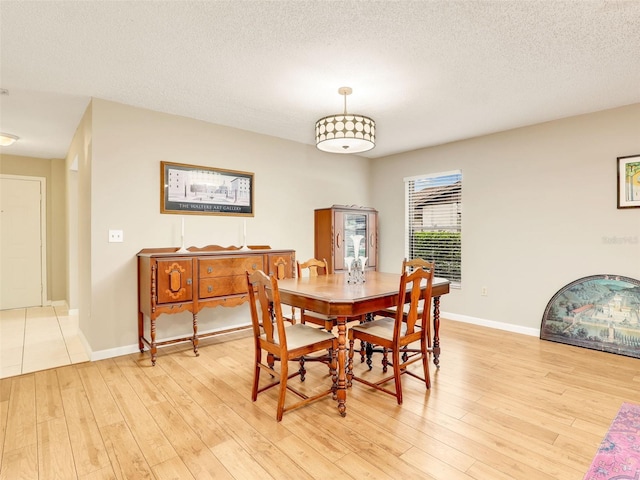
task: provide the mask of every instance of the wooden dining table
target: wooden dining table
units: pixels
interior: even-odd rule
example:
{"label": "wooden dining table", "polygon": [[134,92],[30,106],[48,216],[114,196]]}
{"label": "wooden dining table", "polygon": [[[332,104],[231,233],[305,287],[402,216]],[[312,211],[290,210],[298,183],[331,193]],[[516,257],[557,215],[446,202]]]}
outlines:
{"label": "wooden dining table", "polygon": [[[281,303],[322,314],[337,317],[338,343],[338,389],[337,393],[338,411],[342,416],[346,416],[346,323],[355,318],[394,306],[398,305],[400,275],[375,271],[365,271],[365,283],[357,284],[348,284],[346,274],[340,273],[310,277],[304,277],[278,280],[278,284]],[[450,282],[443,278],[435,278],[432,289],[433,307],[433,362],[439,367],[440,346],[439,329],[440,324],[439,311],[440,297],[450,292]],[[410,297],[408,291],[406,300]]]}

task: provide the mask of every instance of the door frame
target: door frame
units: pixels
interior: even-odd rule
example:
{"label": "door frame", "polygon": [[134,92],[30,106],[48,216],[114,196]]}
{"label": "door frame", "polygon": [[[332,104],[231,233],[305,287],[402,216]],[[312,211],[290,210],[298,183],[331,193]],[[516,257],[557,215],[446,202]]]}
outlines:
{"label": "door frame", "polygon": [[46,210],[47,202],[46,177],[29,176],[23,175],[0,174],[0,179],[11,179],[27,181],[36,181],[40,183],[40,238],[41,280],[41,292],[40,296],[41,300],[41,307],[49,304],[48,298],[47,281],[47,231],[47,208]]}

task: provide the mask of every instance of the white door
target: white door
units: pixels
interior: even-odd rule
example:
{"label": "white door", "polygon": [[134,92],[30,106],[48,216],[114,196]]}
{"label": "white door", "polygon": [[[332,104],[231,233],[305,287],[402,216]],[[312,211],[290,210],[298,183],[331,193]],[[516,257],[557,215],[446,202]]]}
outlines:
{"label": "white door", "polygon": [[8,309],[44,305],[44,257],[45,179],[37,177],[25,177],[4,175],[0,177],[0,309]]}

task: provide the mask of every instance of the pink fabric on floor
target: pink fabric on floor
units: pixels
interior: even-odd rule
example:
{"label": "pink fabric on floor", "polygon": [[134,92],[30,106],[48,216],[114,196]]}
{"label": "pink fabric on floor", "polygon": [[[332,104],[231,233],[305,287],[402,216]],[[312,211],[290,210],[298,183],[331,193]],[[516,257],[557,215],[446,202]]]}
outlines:
{"label": "pink fabric on floor", "polygon": [[640,480],[640,406],[625,402],[621,407],[602,442],[592,463],[583,480]]}

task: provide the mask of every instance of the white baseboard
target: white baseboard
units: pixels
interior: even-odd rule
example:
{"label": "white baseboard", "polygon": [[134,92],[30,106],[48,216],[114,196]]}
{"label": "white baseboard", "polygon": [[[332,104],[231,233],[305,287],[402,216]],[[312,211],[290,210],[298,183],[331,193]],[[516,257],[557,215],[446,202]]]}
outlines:
{"label": "white baseboard", "polygon": [[502,330],[532,336],[539,337],[540,333],[539,329],[504,323],[460,314],[441,312],[440,317],[456,321],[473,324],[490,328]]}
{"label": "white baseboard", "polygon": [[[80,336],[85,348],[89,354],[91,361],[96,361],[139,352],[139,346],[136,344],[93,352],[88,348],[88,344],[84,338],[84,336]],[[251,326],[249,324],[243,324],[235,326],[209,330],[200,332],[201,335],[238,327],[238,328]],[[170,340],[184,337],[184,335],[167,338],[163,338],[163,340]],[[225,333],[220,333],[220,336],[226,335],[237,332],[237,330],[233,330]],[[148,346],[145,344],[145,351],[149,350]],[[157,347],[161,348],[166,345]]]}
{"label": "white baseboard", "polygon": [[[477,317],[445,312],[441,312],[441,318],[445,318],[450,320],[477,325],[500,330],[532,336],[539,337],[540,332],[539,329],[532,328],[483,319]],[[135,344],[103,350],[93,352],[90,347],[83,334],[79,332],[80,339],[89,355],[91,361],[96,361],[139,352],[139,345]],[[216,330],[212,330],[201,333],[208,333]],[[148,350],[147,345],[144,350]]]}
{"label": "white baseboard", "polygon": [[78,330],[78,336],[91,362],[128,354],[137,352],[139,349],[137,345],[126,346],[94,352],[91,348],[89,343],[81,330]]}
{"label": "white baseboard", "polygon": [[133,353],[139,352],[139,348],[137,344],[132,345],[103,350],[90,353],[90,361],[96,361],[116,357]]}
{"label": "white baseboard", "polygon": [[91,357],[91,350],[90,346],[83,333],[80,329],[78,329],[77,334],[78,338],[79,338],[82,345],[83,345],[84,349],[88,356],[91,361],[93,360]]}
{"label": "white baseboard", "polygon": [[69,315],[78,315],[79,313],[79,309],[69,309],[68,311]]}

